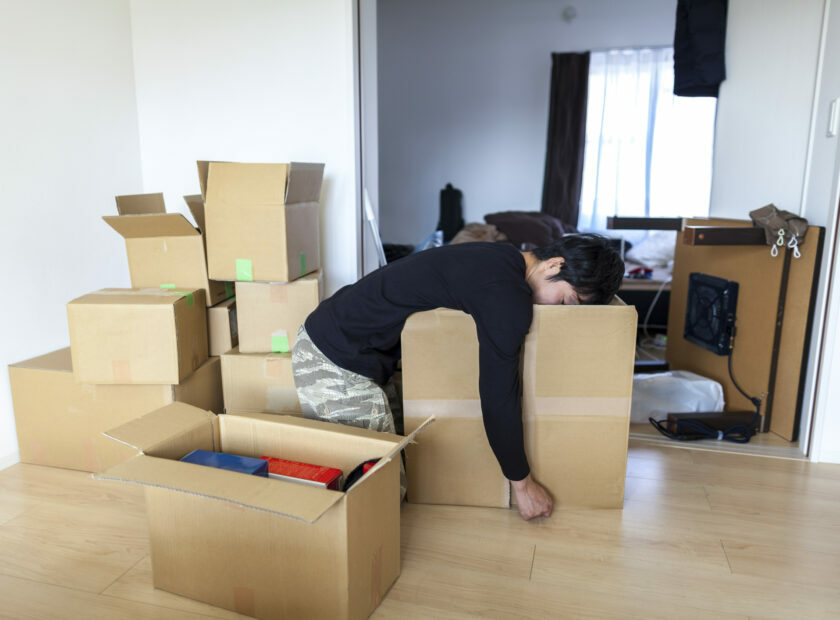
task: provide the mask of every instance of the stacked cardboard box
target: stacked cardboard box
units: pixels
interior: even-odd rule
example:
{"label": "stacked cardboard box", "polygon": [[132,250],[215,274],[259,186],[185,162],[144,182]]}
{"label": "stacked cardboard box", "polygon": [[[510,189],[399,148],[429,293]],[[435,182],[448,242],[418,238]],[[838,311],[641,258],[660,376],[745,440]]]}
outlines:
{"label": "stacked cardboard box", "polygon": [[173,401],[183,401],[214,411],[222,411],[220,360],[208,359],[204,290],[173,291],[166,289],[104,289],[71,301],[67,307],[71,347],[9,366],[10,379],[21,462],[93,471],[114,465],[132,454],[123,447],[103,440],[102,433],[116,424],[133,419]]}
{"label": "stacked cardboard box", "polygon": [[280,413],[300,410],[291,370],[291,350],[299,328],[321,300],[323,281],[320,265],[318,206],[323,170],[322,164],[244,164],[221,162],[198,162],[199,174],[205,205],[205,216],[208,228],[207,245],[211,277],[235,281],[236,311],[238,345],[222,354],[223,387],[226,411]]}
{"label": "stacked cardboard box", "polygon": [[[615,508],[622,507],[627,453],[636,325],[636,309],[617,300],[606,306],[534,306],[534,318],[523,348],[523,417],[525,448],[534,478],[552,494],[556,507]],[[405,450],[409,502],[504,507],[510,504],[510,489],[488,444],[484,430],[478,388],[478,342],[472,317],[454,310],[440,309],[413,315],[406,324],[402,337],[405,431],[415,429],[427,416],[434,415],[439,421],[425,433],[420,443]]]}
{"label": "stacked cardboard box", "polygon": [[[189,402],[210,411],[223,412],[220,359],[208,359],[208,318],[211,305],[233,295],[234,284],[209,280],[203,231],[192,226],[182,214],[167,214],[162,193],[117,196],[117,215],[102,218],[125,239],[132,289],[104,289],[75,299],[66,305],[71,347],[11,365],[9,369],[21,461],[29,463],[95,471],[114,465],[131,454],[125,447],[103,439],[103,431],[175,401]],[[200,204],[189,205],[197,221],[204,222]]]}

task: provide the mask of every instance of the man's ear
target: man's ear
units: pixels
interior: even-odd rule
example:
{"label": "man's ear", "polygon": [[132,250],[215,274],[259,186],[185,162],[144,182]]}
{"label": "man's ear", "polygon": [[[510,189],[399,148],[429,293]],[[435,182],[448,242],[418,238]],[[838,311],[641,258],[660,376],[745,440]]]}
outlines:
{"label": "man's ear", "polygon": [[564,257],[553,257],[545,260],[545,270],[548,276],[554,276],[559,274],[565,262]]}

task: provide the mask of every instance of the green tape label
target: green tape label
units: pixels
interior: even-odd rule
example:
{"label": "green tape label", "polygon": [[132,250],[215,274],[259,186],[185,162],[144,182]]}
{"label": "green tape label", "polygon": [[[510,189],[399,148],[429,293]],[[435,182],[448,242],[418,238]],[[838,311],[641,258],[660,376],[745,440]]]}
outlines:
{"label": "green tape label", "polygon": [[300,275],[302,276],[306,274],[307,273],[306,268],[306,254],[304,253],[300,253]]}
{"label": "green tape label", "polygon": [[253,274],[252,261],[249,259],[236,259],[236,281],[242,281],[253,282]]}
{"label": "green tape label", "polygon": [[229,298],[234,296],[234,284],[231,282],[225,282],[225,290],[226,298]]}
{"label": "green tape label", "polygon": [[194,294],[191,292],[177,291],[173,291],[174,293],[182,295],[186,297],[187,302],[187,306],[193,306],[194,304]]}
{"label": "green tape label", "polygon": [[173,283],[169,284],[160,284],[160,288],[163,289],[173,289],[175,288],[175,284]]}
{"label": "green tape label", "polygon": [[271,340],[271,351],[274,353],[278,352],[281,353],[288,353],[290,349],[289,348],[288,338],[285,334],[283,335],[272,335]]}

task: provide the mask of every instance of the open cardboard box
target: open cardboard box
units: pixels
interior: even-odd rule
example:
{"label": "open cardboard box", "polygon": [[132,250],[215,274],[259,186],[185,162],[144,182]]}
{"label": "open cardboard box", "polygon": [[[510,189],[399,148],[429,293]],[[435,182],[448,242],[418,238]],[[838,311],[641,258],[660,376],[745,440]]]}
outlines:
{"label": "open cardboard box", "polygon": [[[126,249],[132,287],[140,288],[205,289],[206,306],[211,306],[233,295],[233,287],[228,283],[208,280],[208,275],[203,224],[197,229],[180,213],[166,214],[162,193],[116,196],[118,216],[103,216],[103,220],[125,239]],[[203,203],[184,197],[197,222],[203,223]]]}
{"label": "open cardboard box", "polygon": [[102,384],[179,384],[208,359],[208,341],[207,318],[203,289],[176,291],[165,289],[103,289],[72,300],[67,305],[67,311],[74,377],[79,383]]}
{"label": "open cardboard box", "polygon": [[103,436],[104,431],[175,401],[190,403],[203,409],[218,412],[223,411],[220,358],[210,358],[180,385],[97,385],[77,383],[73,377],[70,348],[59,350],[8,366],[21,462],[95,472],[120,462],[134,455],[136,451]]}
{"label": "open cardboard box", "polygon": [[[399,453],[432,419],[427,421],[406,437],[289,416],[255,414],[218,416],[181,403],[174,403],[106,433],[110,437],[137,450],[134,458],[94,476],[99,479],[138,483],[145,486],[154,587],[259,618],[366,618],[374,610],[400,573],[400,512]],[[361,462],[374,458],[381,460],[346,493],[275,479],[237,473],[178,461],[195,448],[253,457],[270,456],[337,467],[348,473]]]}
{"label": "open cardboard box", "polygon": [[205,214],[210,277],[217,280],[240,281],[289,282],[320,268],[319,204],[324,165],[307,163],[269,164],[214,162],[198,161],[200,183],[205,200]]}
{"label": "open cardboard box", "polygon": [[[623,505],[637,318],[635,308],[616,299],[610,306],[534,306],[534,317],[522,351],[522,409],[525,447],[533,477],[550,491],[556,507],[619,508]],[[440,309],[411,315],[402,334],[404,415],[406,433],[417,427],[426,416],[433,415],[439,420],[423,437],[422,441],[406,450],[407,501],[421,503],[509,507],[511,490],[491,450],[484,429],[478,387],[478,342],[473,318],[459,311]]]}

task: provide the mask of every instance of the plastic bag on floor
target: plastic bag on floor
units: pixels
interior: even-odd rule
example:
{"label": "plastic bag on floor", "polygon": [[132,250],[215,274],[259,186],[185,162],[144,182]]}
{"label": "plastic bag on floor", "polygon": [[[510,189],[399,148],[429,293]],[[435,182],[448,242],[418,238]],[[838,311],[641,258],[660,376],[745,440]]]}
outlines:
{"label": "plastic bag on floor", "polygon": [[724,407],[723,390],[721,384],[715,381],[687,371],[671,371],[659,373],[634,375],[630,423],[648,423],[649,416],[658,419],[665,418],[668,413],[710,411],[723,411]]}

